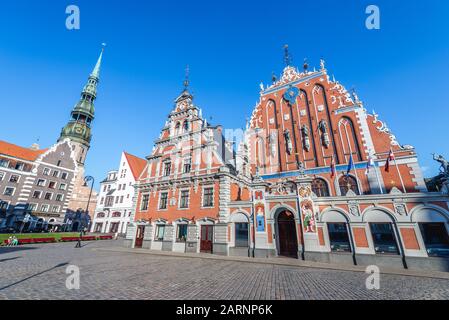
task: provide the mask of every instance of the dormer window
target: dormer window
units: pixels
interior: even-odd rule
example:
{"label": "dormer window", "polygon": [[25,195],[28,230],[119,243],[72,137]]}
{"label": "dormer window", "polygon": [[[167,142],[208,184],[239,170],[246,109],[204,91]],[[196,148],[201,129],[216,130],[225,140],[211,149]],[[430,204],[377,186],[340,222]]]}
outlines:
{"label": "dormer window", "polygon": [[184,161],[183,169],[183,173],[186,174],[191,172],[191,158],[186,158]]}
{"label": "dormer window", "polygon": [[178,122],[175,127],[175,135],[177,135],[181,133],[180,130],[181,126],[182,125]]}
{"label": "dormer window", "polygon": [[171,172],[171,163],[172,162],[168,161],[163,164],[164,165],[164,169],[163,173],[165,177],[166,177],[170,176]]}

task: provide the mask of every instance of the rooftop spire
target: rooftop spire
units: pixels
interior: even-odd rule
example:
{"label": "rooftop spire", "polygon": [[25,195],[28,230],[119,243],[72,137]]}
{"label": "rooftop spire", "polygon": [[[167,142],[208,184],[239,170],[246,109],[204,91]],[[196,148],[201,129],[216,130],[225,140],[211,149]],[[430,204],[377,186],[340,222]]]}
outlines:
{"label": "rooftop spire", "polygon": [[99,79],[101,67],[103,53],[106,46],[106,43],[102,43],[102,49],[100,55],[93,71],[91,74],[91,77],[95,77],[95,78]]}
{"label": "rooftop spire", "polygon": [[289,53],[289,47],[286,43],[286,45],[284,45],[284,61],[286,65],[286,67],[290,66],[291,64],[291,57]]}
{"label": "rooftop spire", "polygon": [[185,71],[185,76],[184,85],[185,91],[187,91],[190,84],[189,76],[190,72],[190,70],[189,65],[187,65]]}

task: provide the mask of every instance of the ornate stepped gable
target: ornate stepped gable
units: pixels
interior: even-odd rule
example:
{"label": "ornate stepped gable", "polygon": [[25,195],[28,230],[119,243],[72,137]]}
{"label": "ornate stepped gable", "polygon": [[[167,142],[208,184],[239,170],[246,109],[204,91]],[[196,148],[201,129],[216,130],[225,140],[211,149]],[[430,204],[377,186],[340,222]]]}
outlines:
{"label": "ornate stepped gable", "polygon": [[155,142],[152,154],[147,157],[148,162],[147,166],[140,177],[141,182],[155,181],[159,177],[164,176],[164,163],[171,162],[170,174],[168,176],[172,178],[182,178],[186,176],[183,169],[190,164],[189,175],[210,174],[217,171],[221,167],[228,164],[232,164],[233,153],[231,148],[225,142],[223,138],[221,126],[210,126],[202,116],[202,110],[193,104],[193,97],[186,88],[182,93],[175,101],[175,106],[164,126],[159,137]]}
{"label": "ornate stepped gable", "polygon": [[[419,166],[411,163],[417,163],[416,154],[412,146],[401,146],[386,124],[380,120],[376,113],[368,114],[362,102],[354,90],[350,92],[334,78],[329,76],[324,60],[320,62],[320,70],[309,71],[306,63],[302,72],[289,64],[285,68],[279,80],[275,76],[271,85],[267,86],[261,85],[260,99],[254,109],[250,122],[250,127],[246,141],[253,175],[258,170],[261,175],[273,175],[305,169],[307,174],[319,174],[330,181],[330,168],[333,158],[338,171],[344,171],[347,167],[351,154],[356,168],[361,170],[358,177],[365,192],[370,192],[371,187],[363,173],[370,156],[378,166],[383,166],[390,150],[394,152],[407,191],[419,191],[425,189]],[[385,180],[385,188],[390,191],[394,186],[399,187],[400,181],[397,172],[383,173],[379,180]]]}
{"label": "ornate stepped gable", "polygon": [[[138,180],[138,189],[136,197],[136,221],[163,218],[169,223],[182,215],[189,220],[202,217],[217,219],[219,212],[220,194],[222,187],[218,173],[225,167],[230,171],[234,171],[234,159],[233,150],[223,137],[223,130],[221,126],[212,126],[202,117],[202,110],[193,103],[193,98],[186,85],[185,89],[175,101],[175,105],[168,117],[159,137],[155,142],[152,154],[147,157],[147,163]],[[214,199],[212,207],[202,208],[204,203],[203,192],[205,187],[214,187],[213,195]],[[182,190],[189,190],[189,208],[179,211],[179,203]],[[148,210],[141,210],[143,195],[150,195]],[[160,209],[161,196],[168,192],[166,209]]]}

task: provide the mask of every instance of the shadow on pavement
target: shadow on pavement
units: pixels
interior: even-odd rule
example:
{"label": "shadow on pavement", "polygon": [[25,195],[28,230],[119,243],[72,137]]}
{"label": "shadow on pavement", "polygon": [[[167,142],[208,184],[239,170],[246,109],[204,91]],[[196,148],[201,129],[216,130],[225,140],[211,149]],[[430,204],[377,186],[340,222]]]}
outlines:
{"label": "shadow on pavement", "polygon": [[12,258],[0,259],[0,263],[12,260],[15,260],[20,258],[22,257],[14,257]]}
{"label": "shadow on pavement", "polygon": [[51,268],[35,274],[26,278],[11,284],[0,288],[0,291],[11,287],[26,281],[30,279],[38,276],[48,272],[56,269],[62,267],[69,265],[69,264],[67,261],[66,263],[62,263],[55,266]]}
{"label": "shadow on pavement", "polygon": [[13,252],[28,250],[34,250],[37,248],[31,247],[15,246],[17,247],[0,247],[0,255],[3,254],[5,254]]}

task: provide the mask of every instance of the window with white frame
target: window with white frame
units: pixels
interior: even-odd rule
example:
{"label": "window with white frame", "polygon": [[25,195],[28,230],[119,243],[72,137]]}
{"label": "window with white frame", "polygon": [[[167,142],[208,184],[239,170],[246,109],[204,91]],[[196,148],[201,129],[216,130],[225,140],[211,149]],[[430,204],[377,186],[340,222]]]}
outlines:
{"label": "window with white frame", "polygon": [[64,195],[62,194],[58,194],[57,193],[56,198],[55,200],[59,202],[62,202],[64,197]]}
{"label": "window with white frame", "polygon": [[180,202],[179,200],[180,206],[178,206],[182,209],[186,209],[189,208],[189,190],[181,190],[180,197]]}
{"label": "window with white frame", "polygon": [[2,181],[5,175],[5,173],[4,172],[0,172],[0,181]]}
{"label": "window with white frame", "polygon": [[184,223],[185,224],[178,224],[177,227],[177,242],[186,242],[187,238],[188,231],[187,233],[187,231],[188,225]]}
{"label": "window with white frame", "polygon": [[212,187],[207,187],[203,189],[203,207],[213,207],[214,205],[214,188]]}
{"label": "window with white frame", "polygon": [[67,189],[67,185],[65,183],[61,183],[59,187],[59,190],[63,190],[63,191]]}
{"label": "window with white frame", "polygon": [[48,176],[50,175],[50,169],[48,168],[44,168],[43,171],[43,175]]}
{"label": "window with white frame", "polygon": [[141,211],[147,211],[149,207],[149,196],[150,198],[149,194],[144,194],[143,196],[142,194],[141,207]]}
{"label": "window with white frame", "polygon": [[186,174],[191,172],[191,161],[192,161],[190,157],[184,159],[183,169],[183,173]]}
{"label": "window with white frame", "polygon": [[53,194],[49,192],[48,191],[45,195],[44,199],[47,200],[51,200],[53,196]]}
{"label": "window with white frame", "polygon": [[45,204],[41,205],[41,212],[47,213],[48,211],[49,213],[49,206],[48,204]]}
{"label": "window with white frame", "polygon": [[61,179],[66,180],[68,176],[68,174],[64,172],[61,174]]}
{"label": "window with white frame", "polygon": [[161,210],[167,209],[168,201],[168,192],[162,192],[160,196],[159,207],[160,211]]}
{"label": "window with white frame", "polygon": [[166,177],[170,176],[171,172],[171,162],[169,161],[165,162],[164,161],[163,167],[164,165],[164,169],[163,173],[164,177]]}
{"label": "window with white frame", "polygon": [[9,182],[14,183],[18,183],[18,182],[20,178],[20,176],[18,175],[11,175],[9,181]]}
{"label": "window with white frame", "polygon": [[8,168],[9,164],[9,160],[4,159],[0,159],[0,167],[3,167]]}
{"label": "window with white frame", "polygon": [[13,196],[15,191],[15,188],[11,187],[6,187],[3,194],[6,196]]}
{"label": "window with white frame", "polygon": [[34,191],[32,197],[34,199],[40,199],[40,198],[42,194],[42,192],[40,191]]}
{"label": "window with white frame", "polygon": [[48,188],[51,189],[55,189],[57,184],[55,181],[50,181],[48,185]]}
{"label": "window with white frame", "polygon": [[52,213],[58,213],[60,210],[60,206],[52,206]]}
{"label": "window with white frame", "polygon": [[32,212],[37,210],[38,206],[38,204],[33,203],[29,203],[31,204],[28,204],[28,210]]}
{"label": "window with white frame", "polygon": [[59,176],[59,174],[60,172],[56,170],[53,172],[53,177],[58,178]]}
{"label": "window with white frame", "polygon": [[46,182],[46,180],[42,179],[38,179],[37,182],[37,186],[39,186],[44,187]]}
{"label": "window with white frame", "polygon": [[155,241],[163,241],[165,233],[165,225],[158,225],[156,226]]}

